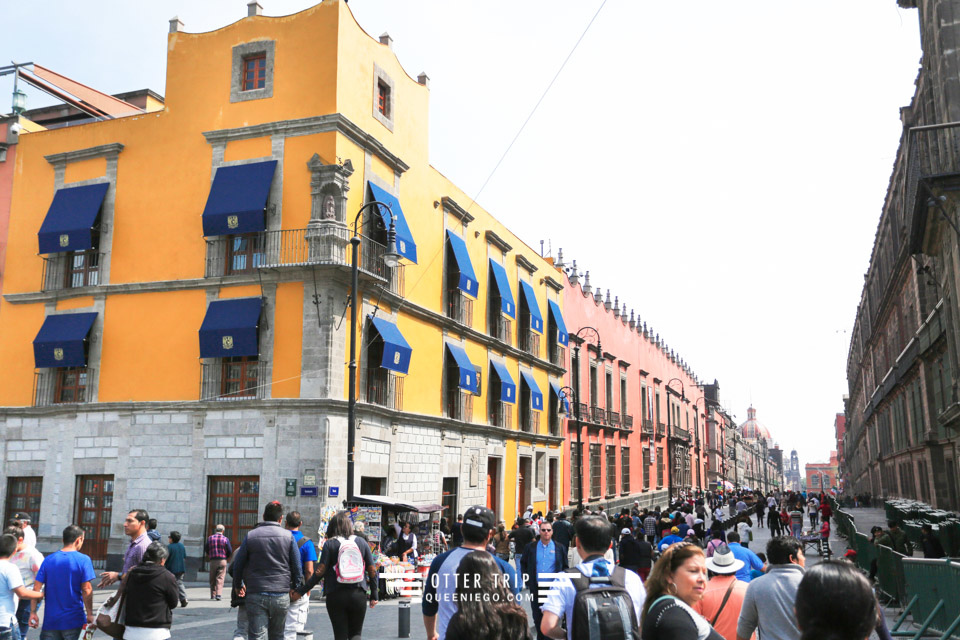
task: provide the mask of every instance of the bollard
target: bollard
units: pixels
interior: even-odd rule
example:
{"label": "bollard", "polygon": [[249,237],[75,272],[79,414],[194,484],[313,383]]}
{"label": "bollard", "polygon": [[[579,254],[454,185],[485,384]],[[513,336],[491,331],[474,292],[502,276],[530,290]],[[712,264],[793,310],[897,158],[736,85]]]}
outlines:
{"label": "bollard", "polygon": [[398,606],[398,638],[410,638],[410,618],[411,598],[407,597],[401,597]]}

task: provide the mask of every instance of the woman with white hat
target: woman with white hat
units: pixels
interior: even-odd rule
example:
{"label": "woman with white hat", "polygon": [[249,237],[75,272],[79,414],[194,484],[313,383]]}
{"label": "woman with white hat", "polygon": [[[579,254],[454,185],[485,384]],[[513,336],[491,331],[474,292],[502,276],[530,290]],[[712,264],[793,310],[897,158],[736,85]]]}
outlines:
{"label": "woman with white hat", "polygon": [[736,558],[728,546],[723,542],[706,561],[707,570],[712,574],[701,601],[692,607],[701,614],[725,640],[736,640],[737,624],[743,600],[749,584],[736,578],[736,572],[744,566],[744,562]]}

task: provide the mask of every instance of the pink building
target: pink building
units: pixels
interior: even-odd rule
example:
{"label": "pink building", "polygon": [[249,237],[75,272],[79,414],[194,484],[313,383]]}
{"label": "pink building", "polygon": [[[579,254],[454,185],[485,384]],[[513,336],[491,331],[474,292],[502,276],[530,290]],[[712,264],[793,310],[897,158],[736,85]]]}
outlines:
{"label": "pink building", "polygon": [[[572,397],[566,432],[565,468],[572,470],[563,489],[563,504],[576,506],[579,501],[577,477],[582,479],[584,505],[604,504],[609,510],[638,501],[644,506],[666,503],[670,491],[675,496],[682,489],[707,489],[705,425],[706,399],[691,369],[622,303],[589,287],[589,274],[582,280],[572,270],[565,283],[563,316],[571,338],[565,385],[578,391],[579,431],[583,463],[581,471],[570,452],[576,450],[578,425]],[[579,382],[573,374],[578,346],[579,350]]]}

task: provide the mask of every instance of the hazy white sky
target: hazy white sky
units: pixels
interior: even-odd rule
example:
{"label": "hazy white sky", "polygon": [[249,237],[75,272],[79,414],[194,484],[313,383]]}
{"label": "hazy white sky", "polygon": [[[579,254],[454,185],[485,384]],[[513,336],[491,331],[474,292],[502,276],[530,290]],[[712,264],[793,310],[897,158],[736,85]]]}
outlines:
{"label": "hazy white sky", "polygon": [[[723,404],[742,421],[751,400],[781,447],[798,449],[802,463],[826,459],[833,445],[832,424],[846,390],[845,369],[850,333],[901,129],[898,108],[909,103],[920,56],[916,11],[898,9],[895,0],[688,2],[608,0],[562,74],[477,201],[537,249],[542,241],[591,272],[592,283],[619,296],[691,364],[702,380],[719,379]],[[391,33],[398,58],[412,76],[424,70],[431,78],[431,161],[469,194],[477,193],[603,0],[547,1],[351,0],[349,7],[370,34]],[[167,21],[177,14],[191,33],[218,28],[246,15],[245,0],[51,1],[45,3],[40,20],[32,3],[7,3],[0,59],[36,62],[109,93],[149,87],[164,93]],[[261,0],[266,15],[287,15],[316,3],[310,0]],[[9,95],[9,77],[0,79],[0,95]],[[31,106],[43,99],[30,91]]]}

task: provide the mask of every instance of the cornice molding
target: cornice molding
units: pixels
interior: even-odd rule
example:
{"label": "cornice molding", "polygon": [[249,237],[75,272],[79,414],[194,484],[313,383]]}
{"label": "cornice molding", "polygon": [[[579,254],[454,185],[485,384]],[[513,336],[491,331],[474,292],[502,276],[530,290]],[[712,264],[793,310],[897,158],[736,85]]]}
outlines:
{"label": "cornice molding", "polygon": [[120,143],[112,143],[71,151],[58,153],[44,156],[49,163],[54,165],[102,157],[116,156],[124,149],[124,145]]}
{"label": "cornice molding", "polygon": [[475,217],[457,203],[451,198],[447,196],[443,196],[441,199],[441,204],[444,210],[450,213],[459,219],[465,227],[470,223],[474,221]]}
{"label": "cornice molding", "polygon": [[486,242],[495,246],[505,253],[512,251],[512,246],[510,245],[494,232],[488,229],[485,233]]}
{"label": "cornice molding", "polygon": [[515,261],[517,265],[523,268],[528,271],[531,275],[537,271],[538,267],[521,254],[517,253],[515,256]]}
{"label": "cornice molding", "polygon": [[553,289],[557,292],[562,292],[564,286],[558,281],[549,275],[544,277],[544,283],[548,286]]}

